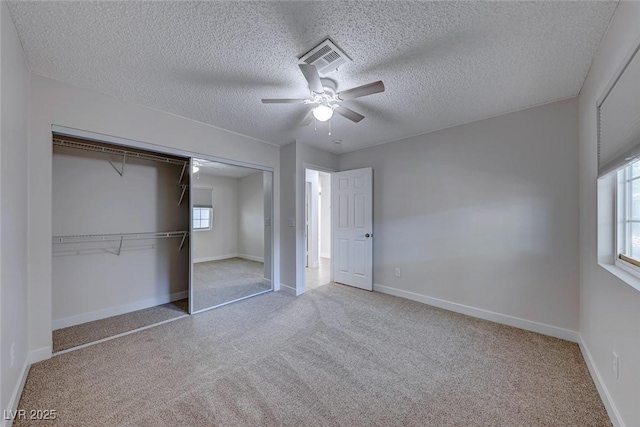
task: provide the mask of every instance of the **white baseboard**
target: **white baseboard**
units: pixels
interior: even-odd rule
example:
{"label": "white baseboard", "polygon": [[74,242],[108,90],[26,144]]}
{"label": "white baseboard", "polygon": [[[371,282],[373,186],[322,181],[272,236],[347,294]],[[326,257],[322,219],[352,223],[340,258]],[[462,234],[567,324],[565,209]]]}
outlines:
{"label": "white baseboard", "polygon": [[580,333],[578,343],[584,359],[601,398],[604,404],[610,419],[614,427],[625,427],[625,425],[602,378],[598,369],[597,368],[589,350]]}
{"label": "white baseboard", "polygon": [[52,355],[52,346],[47,346],[39,349],[33,350],[29,353],[29,360],[31,364],[34,364],[44,360],[50,359]]}
{"label": "white baseboard", "polygon": [[196,258],[192,261],[195,263],[198,263],[214,261],[222,260],[227,259],[234,258],[238,257],[238,254],[233,253],[235,254],[230,254],[215,256]]}
{"label": "white baseboard", "polygon": [[240,258],[260,262],[264,262],[264,258],[250,255],[243,254],[239,254],[235,253],[236,254],[228,254],[216,256],[205,257],[199,258],[195,258],[193,262],[198,263],[223,260],[227,259],[236,258]]}
{"label": "white baseboard", "polygon": [[431,297],[395,288],[374,284],[373,290],[379,292],[412,300],[451,311],[487,320],[554,337],[577,343],[579,335],[578,332],[554,326],[512,316],[494,312],[478,308]]}
{"label": "white baseboard", "polygon": [[5,417],[10,411],[15,414],[17,410],[18,406],[24,387],[29,371],[31,364],[29,355],[27,355],[21,371],[19,379],[15,386],[8,404],[7,408],[3,408],[2,427],[11,427],[13,423],[13,419],[5,419]]}
{"label": "white baseboard", "polygon": [[319,268],[319,262],[317,261],[313,261],[309,263],[309,268]]}
{"label": "white baseboard", "polygon": [[331,257],[330,254],[331,253],[320,253],[320,257],[323,258],[329,258]]}
{"label": "white baseboard", "polygon": [[242,254],[237,254],[237,257],[248,260],[260,262],[264,262],[264,258],[250,255]]}
{"label": "white baseboard", "polygon": [[281,284],[280,285],[280,291],[293,296],[297,296],[296,293],[296,289],[287,285]]}
{"label": "white baseboard", "polygon": [[81,314],[60,319],[53,320],[53,330],[55,330],[93,321],[148,308],[164,304],[181,299],[188,298],[188,290],[167,295],[151,298],[123,305]]}
{"label": "white baseboard", "polygon": [[272,282],[271,280],[267,278],[263,278],[263,284],[267,286],[271,287]]}

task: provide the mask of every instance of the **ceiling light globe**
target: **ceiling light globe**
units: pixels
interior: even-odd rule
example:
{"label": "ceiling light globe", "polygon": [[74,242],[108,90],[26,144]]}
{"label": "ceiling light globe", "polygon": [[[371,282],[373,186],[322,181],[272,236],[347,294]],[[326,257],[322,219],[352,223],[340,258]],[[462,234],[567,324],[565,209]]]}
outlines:
{"label": "ceiling light globe", "polygon": [[332,117],[333,113],[333,109],[332,108],[325,105],[321,105],[313,109],[313,114],[315,118],[319,121],[324,122],[328,120]]}

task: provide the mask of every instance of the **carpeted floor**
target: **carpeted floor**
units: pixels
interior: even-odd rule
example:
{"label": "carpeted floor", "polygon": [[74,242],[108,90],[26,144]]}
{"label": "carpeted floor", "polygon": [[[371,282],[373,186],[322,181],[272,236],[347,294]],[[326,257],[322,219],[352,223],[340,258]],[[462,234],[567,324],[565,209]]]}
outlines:
{"label": "carpeted floor", "polygon": [[178,301],[158,306],[132,312],[53,331],[53,353],[110,337],[177,317],[188,315],[188,299],[183,299]]}
{"label": "carpeted floor", "polygon": [[400,298],[329,283],[296,298],[280,293],[270,293],[69,353],[32,365],[18,409],[57,409],[58,417],[55,422],[16,421],[15,426],[36,425],[82,426],[233,426],[238,425],[333,426],[611,426],[577,344],[441,310]]}
{"label": "carpeted floor", "polygon": [[270,286],[263,283],[264,271],[264,263],[238,258],[223,259],[224,260],[195,263],[193,269],[193,306],[195,311],[214,306],[258,293],[270,289]]}

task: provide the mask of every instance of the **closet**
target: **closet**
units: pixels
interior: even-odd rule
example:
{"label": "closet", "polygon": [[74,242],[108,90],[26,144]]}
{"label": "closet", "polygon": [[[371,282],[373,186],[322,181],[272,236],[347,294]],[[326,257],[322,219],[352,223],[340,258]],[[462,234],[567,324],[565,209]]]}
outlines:
{"label": "closet", "polygon": [[[92,342],[188,314],[189,269],[189,159],[53,134],[52,204],[52,255],[53,343],[55,352]],[[132,312],[136,315],[123,315]]]}
{"label": "closet", "polygon": [[222,306],[273,290],[273,172],[271,168],[207,156],[193,157],[192,153],[159,147],[157,151],[148,149],[153,145],[107,136],[85,137],[88,132],[78,131],[84,138],[54,131],[52,141],[52,275],[53,353],[59,353]]}

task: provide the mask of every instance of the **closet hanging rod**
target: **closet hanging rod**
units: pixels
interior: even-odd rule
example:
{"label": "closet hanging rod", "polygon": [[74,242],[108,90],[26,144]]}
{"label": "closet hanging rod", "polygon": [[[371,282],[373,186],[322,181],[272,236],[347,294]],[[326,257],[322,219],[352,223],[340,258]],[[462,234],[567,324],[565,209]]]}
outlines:
{"label": "closet hanging rod", "polygon": [[52,236],[52,243],[56,244],[71,243],[97,242],[118,241],[166,238],[181,237],[183,243],[185,238],[189,235],[189,231],[172,231],[168,232],[156,232],[134,233],[99,234],[70,235],[64,236]]}
{"label": "closet hanging rod", "polygon": [[53,145],[70,148],[115,155],[122,156],[130,159],[134,158],[153,161],[183,166],[183,172],[190,161],[179,160],[174,158],[165,157],[157,155],[131,151],[87,143],[72,141],[55,137],[53,139]]}

